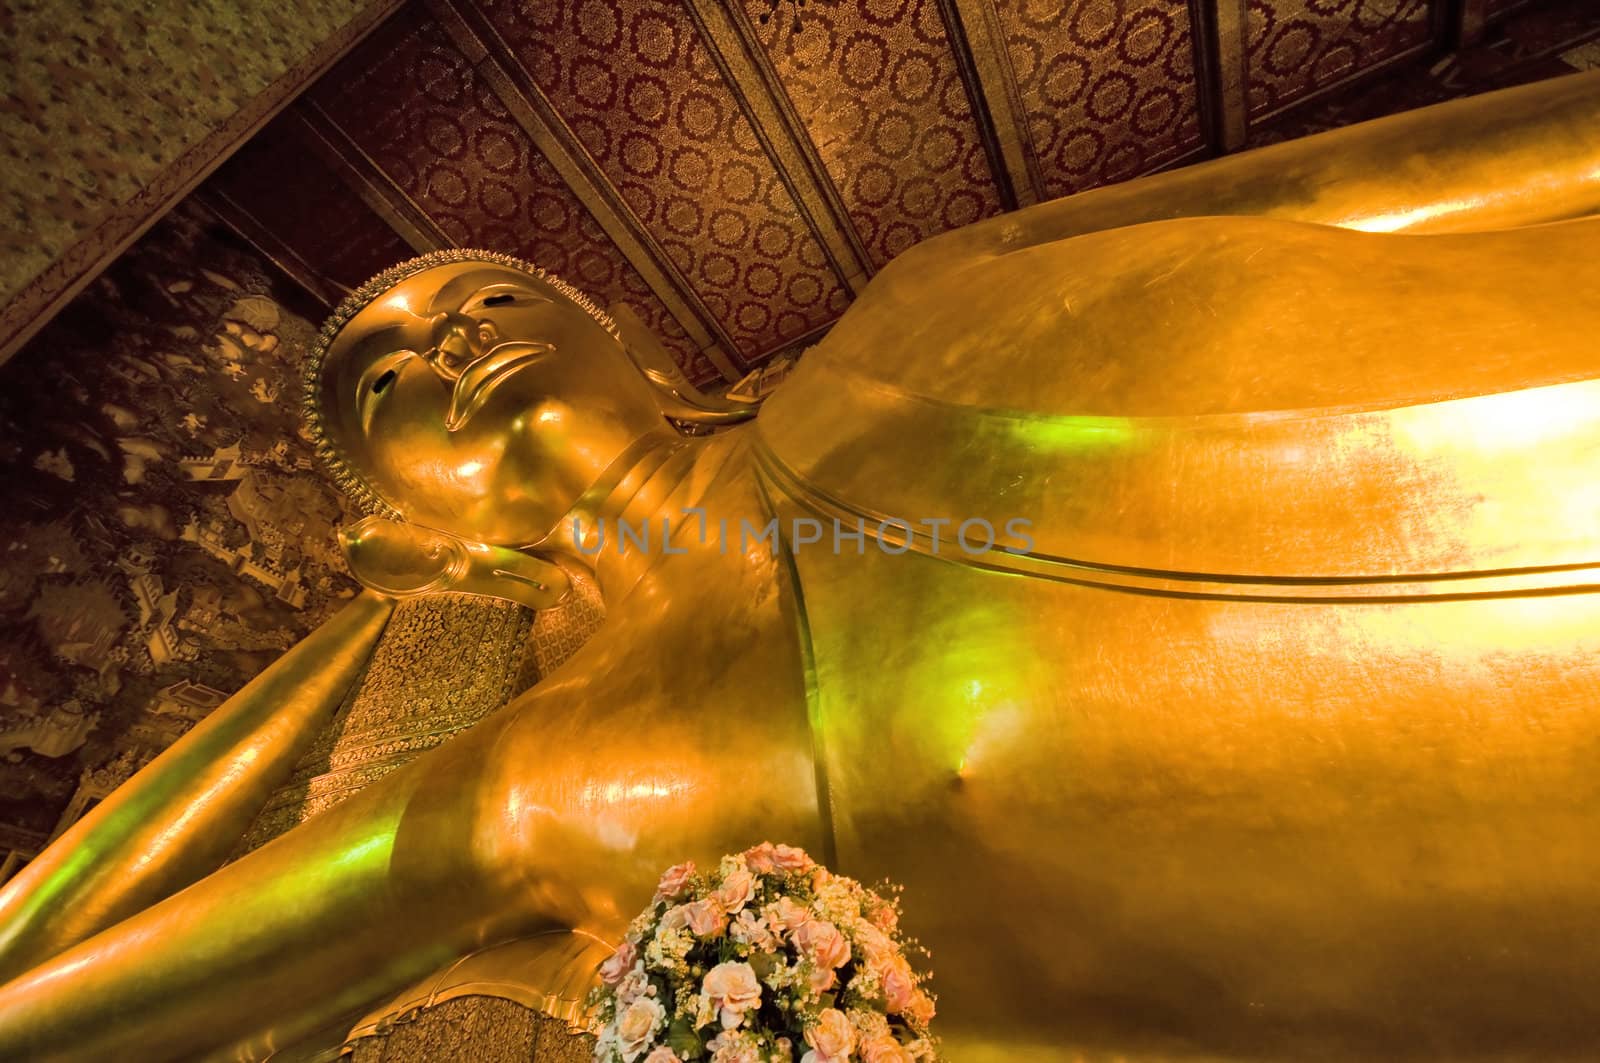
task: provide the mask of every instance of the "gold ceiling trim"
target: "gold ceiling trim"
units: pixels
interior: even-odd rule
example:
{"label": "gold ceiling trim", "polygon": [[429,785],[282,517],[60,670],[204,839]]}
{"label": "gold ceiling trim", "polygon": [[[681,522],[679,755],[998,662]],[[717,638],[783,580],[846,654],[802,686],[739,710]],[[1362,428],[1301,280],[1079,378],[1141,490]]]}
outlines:
{"label": "gold ceiling trim", "polygon": [[981,101],[993,124],[1000,152],[1019,208],[1044,200],[1044,181],[1027,132],[1026,114],[997,13],[991,0],[950,0],[974,60],[978,84],[983,97]]}
{"label": "gold ceiling trim", "polygon": [[765,147],[778,174],[798,206],[802,216],[837,273],[854,295],[860,293],[868,281],[872,263],[821,159],[741,8],[720,0],[687,0],[686,7],[731,93]]}

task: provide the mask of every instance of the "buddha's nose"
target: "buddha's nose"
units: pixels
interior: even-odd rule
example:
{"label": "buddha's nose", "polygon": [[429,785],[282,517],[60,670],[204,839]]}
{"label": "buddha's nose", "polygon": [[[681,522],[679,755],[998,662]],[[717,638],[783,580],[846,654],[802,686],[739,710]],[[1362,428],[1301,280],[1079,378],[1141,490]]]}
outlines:
{"label": "buddha's nose", "polygon": [[454,383],[473,363],[488,354],[498,341],[498,332],[491,322],[475,320],[459,313],[443,312],[428,320],[434,344],[425,356],[436,372],[448,382]]}

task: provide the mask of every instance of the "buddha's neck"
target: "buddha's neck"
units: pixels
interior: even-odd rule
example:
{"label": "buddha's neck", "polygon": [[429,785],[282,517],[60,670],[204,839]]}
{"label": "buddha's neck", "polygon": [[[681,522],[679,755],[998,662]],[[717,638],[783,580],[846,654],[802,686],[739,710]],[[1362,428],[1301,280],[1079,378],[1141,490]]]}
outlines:
{"label": "buddha's neck", "polygon": [[[699,500],[687,494],[689,476],[706,461],[721,462],[727,450],[722,437],[686,438],[667,431],[642,437],[619,457],[555,528],[540,548],[560,550],[593,570],[607,603],[619,601],[634,585],[662,549],[663,528],[679,529],[695,519],[683,512]],[[648,536],[648,544],[619,549],[618,543],[625,527]]]}

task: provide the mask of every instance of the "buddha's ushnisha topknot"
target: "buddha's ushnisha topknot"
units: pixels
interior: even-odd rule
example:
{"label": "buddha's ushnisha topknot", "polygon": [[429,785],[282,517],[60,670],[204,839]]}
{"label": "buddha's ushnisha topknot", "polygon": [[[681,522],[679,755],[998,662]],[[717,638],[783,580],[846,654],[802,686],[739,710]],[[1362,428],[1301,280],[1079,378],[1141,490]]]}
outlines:
{"label": "buddha's ushnisha topknot", "polygon": [[398,284],[428,269],[463,262],[479,262],[507,267],[527,273],[571,299],[620,342],[621,337],[614,320],[581,291],[532,263],[503,253],[471,249],[451,249],[432,252],[395,265],[377,275],[347,296],[327,319],[309,353],[301,375],[303,416],[317,456],[339,489],[362,513],[400,520],[404,517],[378,494],[350,464],[327,435],[325,411],[320,408],[321,380],[328,352],[335,338],[362,310]]}

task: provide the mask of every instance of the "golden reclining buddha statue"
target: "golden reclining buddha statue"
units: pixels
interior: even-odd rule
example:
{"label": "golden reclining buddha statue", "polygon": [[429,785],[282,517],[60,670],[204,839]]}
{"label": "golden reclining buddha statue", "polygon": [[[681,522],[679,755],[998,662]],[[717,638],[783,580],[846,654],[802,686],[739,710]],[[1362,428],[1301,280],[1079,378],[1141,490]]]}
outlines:
{"label": "golden reclining buddha statue", "polygon": [[[754,418],[665,388],[639,371],[640,336],[533,266],[484,252],[442,252],[386,272],[339,310],[311,364],[311,417],[342,485],[373,517],[348,534],[359,573],[392,595],[445,585],[547,605],[562,593],[553,557],[592,566],[607,608],[604,628],[567,663],[482,723],[254,852],[221,865],[329,698],[349,685],[390,606],[365,594],[64,836],[0,895],[0,1058],[256,1058],[342,1020],[466,955],[501,942],[615,942],[666,866],[772,840],[804,846],[850,876],[904,882],[907,926],[931,948],[949,1059],[1592,1058],[1600,1006],[1600,219],[1600,75],[1586,75],[1459,102],[1043,204],[927,240],[889,265]],[[580,949],[552,976],[583,982],[597,951]],[[714,425],[685,435],[667,417]]]}

